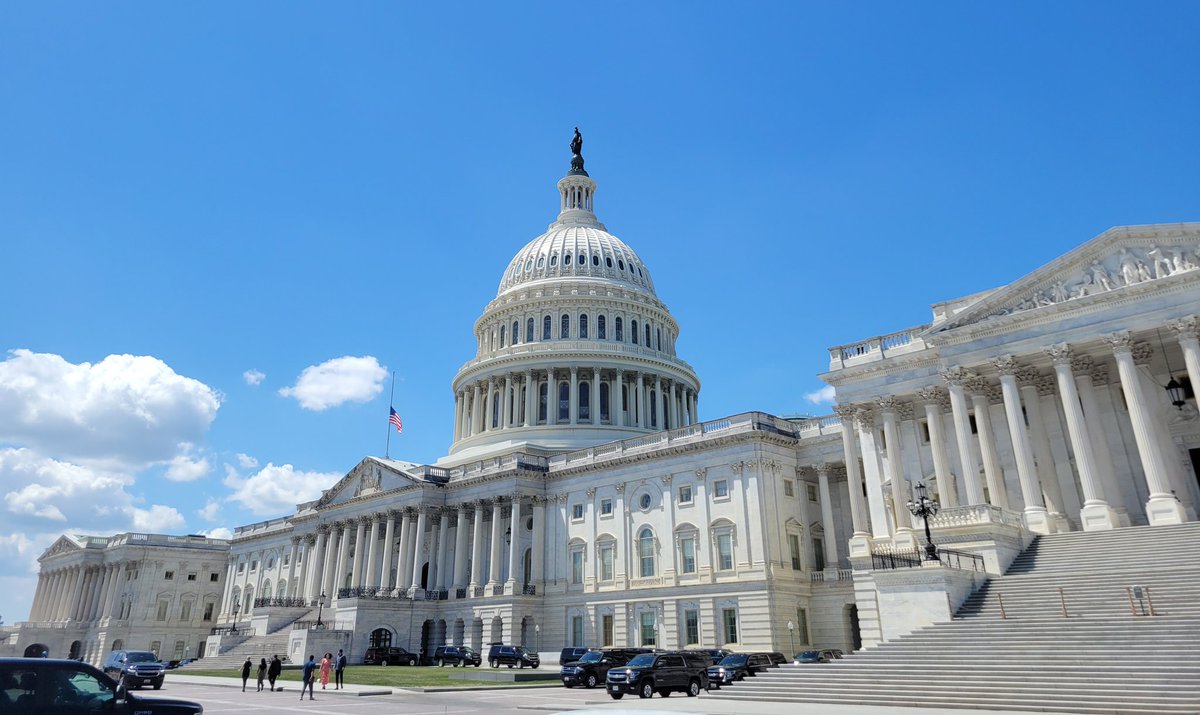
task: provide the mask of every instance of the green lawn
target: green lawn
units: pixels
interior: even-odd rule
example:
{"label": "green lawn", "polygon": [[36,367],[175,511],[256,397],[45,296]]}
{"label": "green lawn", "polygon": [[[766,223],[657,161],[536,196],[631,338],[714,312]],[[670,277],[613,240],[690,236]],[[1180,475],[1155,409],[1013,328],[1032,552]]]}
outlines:
{"label": "green lawn", "polygon": [[[529,683],[507,684],[484,681],[449,679],[449,674],[456,672],[475,672],[476,668],[384,666],[360,666],[346,667],[345,680],[348,684],[373,685],[393,687],[477,687],[482,684],[491,687],[527,687],[533,685],[554,684],[554,680]],[[240,667],[228,670],[212,670],[190,667],[186,667],[176,672],[187,675],[240,678]],[[290,668],[283,671],[277,682],[300,683],[302,672],[299,668]],[[251,674],[250,685],[256,684],[256,672]],[[320,689],[319,679],[316,684],[316,689]]]}

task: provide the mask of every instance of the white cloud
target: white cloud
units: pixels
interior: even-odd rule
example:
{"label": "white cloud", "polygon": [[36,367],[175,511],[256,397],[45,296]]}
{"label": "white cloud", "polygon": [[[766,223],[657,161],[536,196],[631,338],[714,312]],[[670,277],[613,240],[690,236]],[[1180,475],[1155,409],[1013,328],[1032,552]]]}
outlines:
{"label": "white cloud", "polygon": [[194,512],[199,516],[207,521],[211,522],[217,519],[220,509],[221,503],[215,499],[209,499],[203,507]]}
{"label": "white cloud", "polygon": [[161,505],[152,505],[148,510],[135,507],[127,508],[126,513],[130,517],[132,530],[140,532],[163,533],[177,532],[185,527],[186,522],[183,516],[179,511],[172,507]]}
{"label": "white cloud", "polygon": [[252,369],[244,372],[243,374],[243,378],[247,385],[257,386],[265,379],[266,374],[256,369]]}
{"label": "white cloud", "polygon": [[387,371],[373,356],[354,357],[343,356],[303,369],[294,386],[279,390],[279,395],[295,398],[304,409],[320,411],[349,402],[366,402],[381,394]]}
{"label": "white cloud", "polygon": [[258,467],[258,460],[244,453],[238,453],[236,456],[240,466],[244,469],[252,469]]}
{"label": "white cloud", "polygon": [[246,509],[259,516],[274,515],[289,512],[298,504],[318,498],[324,490],[336,483],[343,475],[336,473],[307,472],[296,470],[290,463],[279,466],[269,463],[258,472],[247,477],[241,477],[231,465],[226,465],[227,475],[223,483],[233,491],[228,500],[240,503]]}
{"label": "white cloud", "polygon": [[220,527],[207,531],[201,531],[197,533],[215,539],[223,539],[227,540],[233,538],[233,531],[226,527]]}
{"label": "white cloud", "polygon": [[108,527],[116,526],[110,515],[131,506],[133,500],[126,489],[133,481],[129,476],[117,473],[108,473],[84,466],[40,456],[28,448],[0,449],[0,483],[5,509],[15,526],[40,529],[57,528],[48,522],[64,523],[70,522],[85,528]]}
{"label": "white cloud", "polygon": [[813,404],[832,404],[835,399],[835,390],[833,386],[827,385],[814,392],[805,393],[804,397],[807,401]]}
{"label": "white cloud", "polygon": [[205,435],[221,404],[218,393],[200,381],[179,375],[161,360],[150,356],[110,355],[99,362],[74,364],[57,355],[18,349],[10,352],[8,358],[0,363],[0,416],[0,441],[31,447],[40,453],[102,469],[136,471],[152,463],[172,460],[182,442],[199,443]]}
{"label": "white cloud", "polygon": [[179,482],[188,482],[197,480],[208,474],[211,467],[206,457],[198,460],[193,460],[183,454],[172,459],[168,464],[165,476],[168,480]]}

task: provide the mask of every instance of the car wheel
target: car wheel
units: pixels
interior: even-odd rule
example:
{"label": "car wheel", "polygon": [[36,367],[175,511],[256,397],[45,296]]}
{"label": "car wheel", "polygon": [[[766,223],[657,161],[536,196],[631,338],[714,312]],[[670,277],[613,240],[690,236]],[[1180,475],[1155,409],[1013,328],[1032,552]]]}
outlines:
{"label": "car wheel", "polygon": [[588,689],[592,689],[596,687],[597,683],[597,678],[595,674],[589,674],[586,679],[585,684]]}
{"label": "car wheel", "polygon": [[163,681],[159,680],[161,681],[156,681],[153,685],[154,690],[160,690],[163,684]]}
{"label": "car wheel", "polygon": [[444,659],[438,659],[437,664],[438,667],[444,667],[445,663]]}
{"label": "car wheel", "polygon": [[416,658],[410,658],[408,662],[409,667],[410,666],[416,666],[418,662]]}
{"label": "car wheel", "polygon": [[509,663],[511,664],[507,664],[507,666],[510,670],[511,669],[513,668],[513,664]]}
{"label": "car wheel", "polygon": [[641,687],[639,694],[642,699],[647,699],[652,698],[654,692],[654,688],[652,683],[646,681]]}
{"label": "car wheel", "polygon": [[671,690],[667,688],[662,688],[658,690],[660,697],[666,698],[670,696]]}
{"label": "car wheel", "polygon": [[623,693],[610,693],[611,698],[615,700],[619,700],[623,698]]}
{"label": "car wheel", "polygon": [[497,668],[499,667],[499,663],[497,660],[493,659],[489,661],[491,667],[493,668]]}
{"label": "car wheel", "polygon": [[690,679],[688,689],[686,692],[689,697],[696,697],[699,693],[701,689],[699,679]]}
{"label": "car wheel", "polygon": [[524,661],[522,660],[523,661],[518,661],[518,669],[524,669],[525,665]]}
{"label": "car wheel", "polygon": [[379,664],[381,665],[379,666],[388,666],[389,664],[386,658],[383,659],[382,658]]}

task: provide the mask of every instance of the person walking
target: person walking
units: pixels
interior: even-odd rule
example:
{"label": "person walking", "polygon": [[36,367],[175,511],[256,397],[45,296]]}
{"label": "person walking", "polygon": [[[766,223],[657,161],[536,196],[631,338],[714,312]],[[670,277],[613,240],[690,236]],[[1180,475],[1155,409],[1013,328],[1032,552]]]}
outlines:
{"label": "person walking", "polygon": [[327,652],[324,656],[320,664],[320,677],[323,691],[325,690],[329,681],[331,668],[332,668],[332,654]]}
{"label": "person walking", "polygon": [[266,677],[267,669],[267,662],[265,658],[261,658],[257,671],[257,692],[261,692],[264,687],[264,681]]}
{"label": "person walking", "polygon": [[300,699],[304,700],[304,693],[307,688],[310,700],[314,700],[313,691],[315,676],[317,665],[315,661],[315,655],[310,654],[308,661],[303,665],[302,684],[301,695]]}
{"label": "person walking", "polygon": [[339,649],[335,662],[335,689],[344,689],[344,673],[347,663],[347,658],[344,654],[342,649]]}
{"label": "person walking", "polygon": [[249,679],[252,666],[252,662],[250,657],[247,657],[242,666],[241,672],[242,684],[242,691],[245,692],[248,679]]}
{"label": "person walking", "polygon": [[273,656],[268,668],[267,675],[270,685],[270,689],[273,693],[275,690],[275,684],[277,679],[281,673],[282,664],[277,654]]}

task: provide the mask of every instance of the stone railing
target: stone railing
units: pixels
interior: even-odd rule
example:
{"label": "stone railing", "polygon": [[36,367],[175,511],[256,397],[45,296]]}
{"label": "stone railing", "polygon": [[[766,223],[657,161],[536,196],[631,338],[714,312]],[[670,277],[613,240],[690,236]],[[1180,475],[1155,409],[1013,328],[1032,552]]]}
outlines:
{"label": "stone railing", "polygon": [[927,347],[925,342],[919,335],[931,326],[927,324],[894,333],[875,337],[854,343],[830,348],[830,370],[840,369],[850,365],[881,360],[892,355],[922,350]]}
{"label": "stone railing", "polygon": [[931,529],[968,526],[984,524],[998,524],[1020,528],[1024,526],[1022,519],[1019,514],[986,504],[943,508],[938,514],[929,518],[929,525]]}
{"label": "stone railing", "polygon": [[853,570],[840,568],[835,571],[815,571],[810,573],[810,581],[814,583],[853,581]]}

